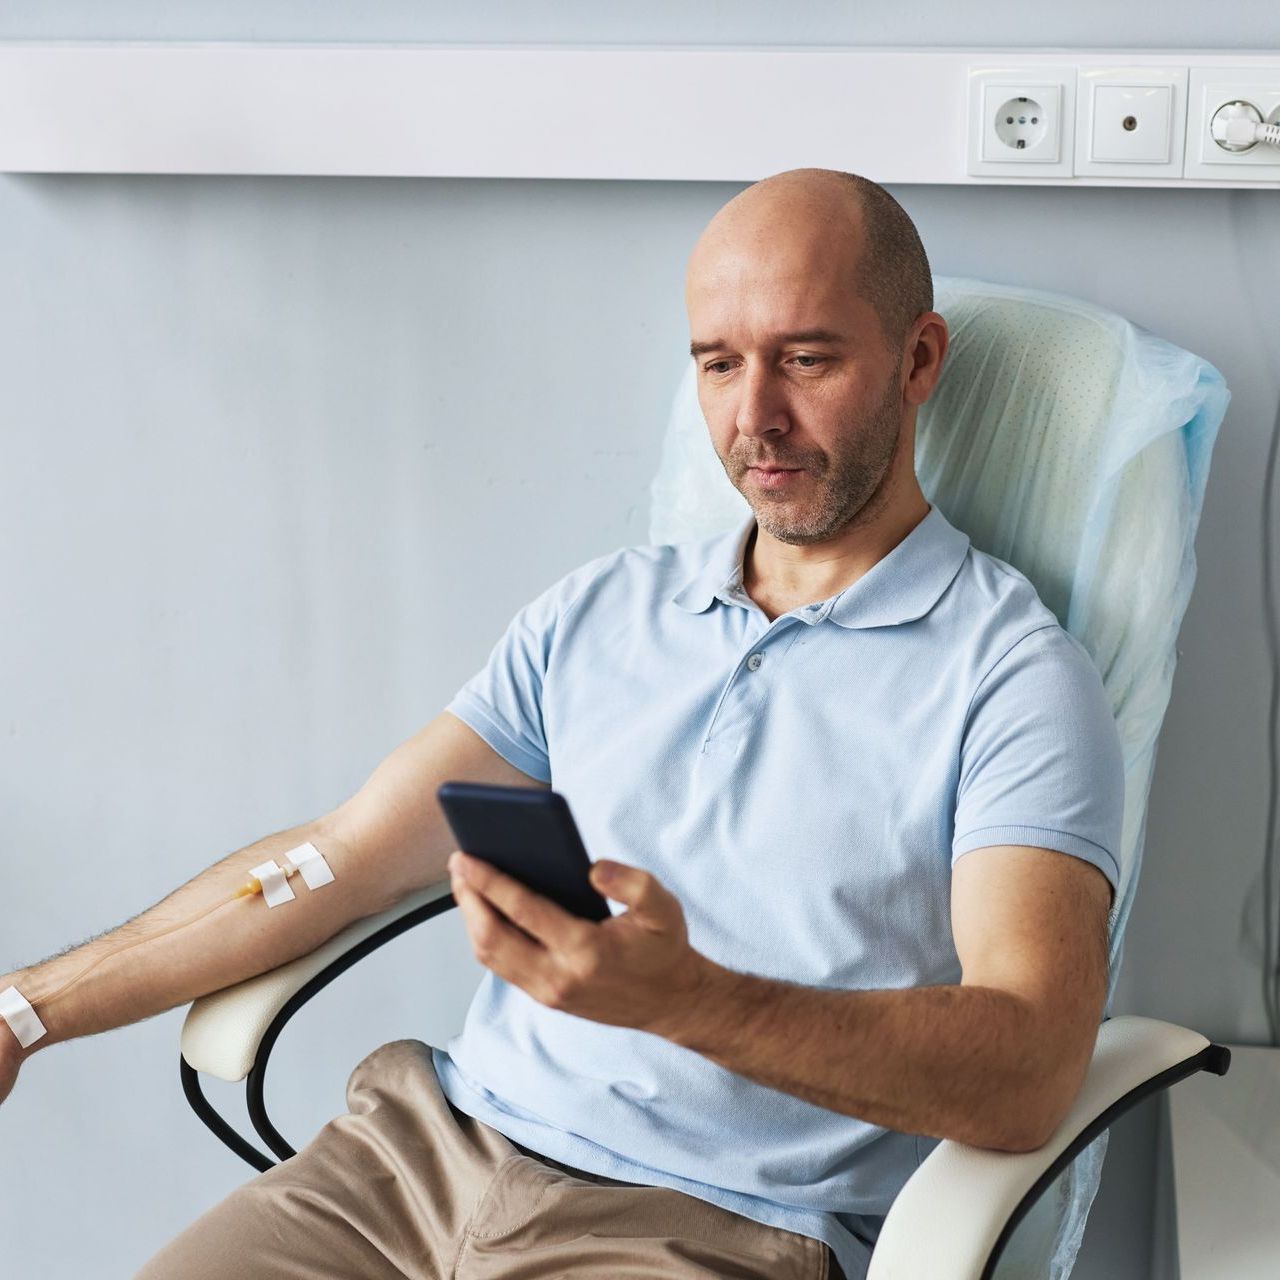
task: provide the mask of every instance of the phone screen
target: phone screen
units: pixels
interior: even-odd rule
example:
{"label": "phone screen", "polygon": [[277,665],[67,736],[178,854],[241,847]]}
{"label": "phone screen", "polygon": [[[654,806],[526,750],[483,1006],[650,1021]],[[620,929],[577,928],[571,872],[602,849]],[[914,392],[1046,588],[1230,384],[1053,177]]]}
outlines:
{"label": "phone screen", "polygon": [[563,794],[539,788],[447,781],[438,788],[437,796],[461,850],[486,861],[576,915],[596,922],[612,915],[606,899],[595,890],[588,879],[591,861]]}

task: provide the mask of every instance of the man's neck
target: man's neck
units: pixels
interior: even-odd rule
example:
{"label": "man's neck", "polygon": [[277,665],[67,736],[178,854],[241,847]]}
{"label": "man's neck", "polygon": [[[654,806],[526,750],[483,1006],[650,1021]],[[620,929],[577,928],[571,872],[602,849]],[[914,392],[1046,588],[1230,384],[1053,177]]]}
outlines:
{"label": "man's neck", "polygon": [[852,585],[890,552],[929,514],[931,506],[921,493],[918,501],[881,519],[842,532],[835,541],[816,546],[797,547],[770,537],[757,520],[744,549],[743,586],[747,593],[771,618],[797,607],[825,600]]}

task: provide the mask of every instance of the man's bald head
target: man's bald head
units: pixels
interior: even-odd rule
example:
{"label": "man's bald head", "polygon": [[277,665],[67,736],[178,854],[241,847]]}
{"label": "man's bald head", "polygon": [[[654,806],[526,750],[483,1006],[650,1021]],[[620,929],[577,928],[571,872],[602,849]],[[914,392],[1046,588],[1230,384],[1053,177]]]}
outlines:
{"label": "man's bald head", "polygon": [[775,242],[780,235],[820,242],[833,270],[848,270],[852,289],[876,310],[887,342],[898,346],[918,316],[933,309],[932,275],[917,229],[901,205],[880,185],[861,176],[832,169],[802,168],[776,174],[750,185],[722,207],[705,229],[690,258],[689,274],[713,264],[717,254],[750,253],[753,247]]}

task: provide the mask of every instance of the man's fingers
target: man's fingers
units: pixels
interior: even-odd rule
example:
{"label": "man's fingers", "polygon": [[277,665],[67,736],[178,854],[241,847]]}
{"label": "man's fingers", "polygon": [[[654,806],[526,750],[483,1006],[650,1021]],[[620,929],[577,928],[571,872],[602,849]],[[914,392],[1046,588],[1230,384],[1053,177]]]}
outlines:
{"label": "man's fingers", "polygon": [[487,862],[457,851],[450,856],[449,866],[452,873],[462,875],[468,885],[527,933],[547,946],[568,947],[581,940],[590,925],[544,896],[533,891]]}
{"label": "man's fingers", "polygon": [[627,906],[634,922],[659,933],[678,928],[683,918],[683,912],[677,899],[654,875],[639,868],[610,860],[600,859],[593,865],[591,878],[595,888],[604,895]]}
{"label": "man's fingers", "polygon": [[464,916],[477,960],[504,977],[516,972],[527,971],[543,952],[543,947],[524,933],[464,881],[454,881],[453,892],[460,911]]}

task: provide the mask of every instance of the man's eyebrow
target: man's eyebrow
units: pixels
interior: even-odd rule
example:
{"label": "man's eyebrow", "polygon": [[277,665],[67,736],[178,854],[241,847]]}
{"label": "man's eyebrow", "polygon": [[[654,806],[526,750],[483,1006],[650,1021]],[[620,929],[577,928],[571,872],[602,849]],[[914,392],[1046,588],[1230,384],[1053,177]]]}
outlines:
{"label": "man's eyebrow", "polygon": [[[845,341],[844,337],[836,332],[824,329],[811,329],[778,335],[777,340],[783,343],[825,343],[838,344]],[[724,348],[725,344],[723,340],[718,339],[704,342],[693,341],[690,345],[690,354],[693,358]]]}

